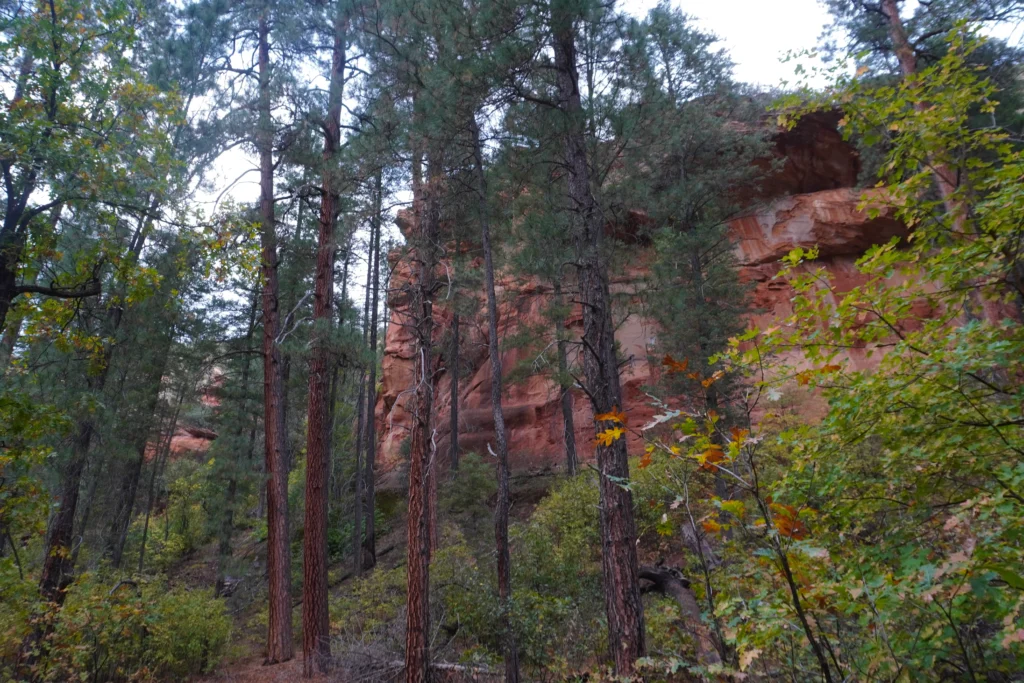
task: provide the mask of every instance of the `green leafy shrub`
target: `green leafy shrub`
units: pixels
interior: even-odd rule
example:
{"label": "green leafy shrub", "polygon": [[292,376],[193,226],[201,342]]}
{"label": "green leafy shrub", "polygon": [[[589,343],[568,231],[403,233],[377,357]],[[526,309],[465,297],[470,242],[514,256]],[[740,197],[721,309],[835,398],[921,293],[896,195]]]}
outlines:
{"label": "green leafy shrub", "polygon": [[211,671],[228,644],[231,631],[231,621],[224,609],[223,601],[214,597],[212,590],[182,589],[163,594],[156,602],[153,610],[154,622],[150,630],[151,636],[148,646],[153,649],[154,670],[162,676],[184,677],[196,673],[203,673]]}
{"label": "green leafy shrub", "polygon": [[451,514],[472,513],[479,514],[488,512],[487,502],[497,492],[497,482],[494,464],[487,461],[477,454],[469,452],[460,459],[458,472],[454,474],[451,479],[443,484],[440,492],[439,503],[442,510]]}
{"label": "green leafy shrub", "polygon": [[604,648],[606,630],[603,626],[604,606],[601,590],[600,546],[598,516],[598,491],[595,478],[588,473],[562,482],[541,502],[528,522],[514,526],[511,532],[513,549],[512,567],[515,624],[524,665],[565,673],[579,669]]}
{"label": "green leafy shrub", "polygon": [[[41,681],[87,680],[92,681],[144,681],[175,680],[210,671],[218,662],[228,643],[232,623],[224,608],[223,601],[215,598],[210,590],[168,590],[162,583],[144,584],[123,581],[113,586],[85,573],[69,590],[65,604],[59,612],[40,612],[33,623],[50,622],[50,633],[40,646],[39,659],[30,675]],[[11,667],[3,674],[14,677],[13,661],[18,646],[32,624],[26,621],[19,626],[12,624],[4,632],[4,660]],[[26,601],[40,608],[37,601]]]}
{"label": "green leafy shrub", "polygon": [[458,525],[462,532],[462,539],[471,546],[480,558],[494,549],[493,513],[489,505],[497,492],[497,483],[495,465],[476,454],[470,452],[461,458],[458,472],[441,482],[439,489],[439,507],[443,520]]}

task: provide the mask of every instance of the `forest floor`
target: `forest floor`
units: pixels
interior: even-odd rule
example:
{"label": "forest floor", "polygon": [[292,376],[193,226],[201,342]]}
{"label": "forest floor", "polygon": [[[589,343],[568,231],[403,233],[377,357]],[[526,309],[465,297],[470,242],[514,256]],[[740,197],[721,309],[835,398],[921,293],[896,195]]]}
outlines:
{"label": "forest floor", "polygon": [[[235,662],[212,674],[197,680],[211,683],[215,682],[232,683],[287,683],[294,681],[302,680],[302,658],[300,652],[295,658],[287,662],[273,666],[264,666],[262,657],[258,656]],[[305,679],[315,681],[331,681],[330,676],[318,676],[312,679]]]}
{"label": "forest floor", "polygon": [[[294,660],[273,666],[264,666],[262,652],[265,626],[257,616],[262,579],[246,578],[228,604],[235,622],[233,643],[229,653],[216,671],[195,679],[195,683],[273,683],[302,680],[301,634],[296,630],[296,652]],[[521,474],[512,479],[512,521],[526,521],[557,479],[548,471]],[[194,554],[169,573],[174,584],[191,586],[210,586],[216,576],[216,546],[212,544]],[[390,532],[379,539],[378,569],[393,569],[404,564],[407,544],[403,514],[397,514],[390,522]],[[479,510],[457,513],[462,528],[472,536],[481,535],[472,541],[482,544],[493,543],[493,528],[490,518],[482,519]],[[330,591],[333,597],[347,590],[351,584],[351,560],[347,555],[330,565]],[[261,568],[265,544],[244,537],[239,539],[233,555],[253,567]],[[392,671],[379,671],[360,681],[390,681],[400,674],[400,670]],[[315,677],[313,681],[340,681],[341,671]],[[299,626],[300,604],[296,604],[294,623]],[[492,511],[494,500],[487,500],[487,508]],[[458,680],[468,680],[463,676],[458,676]]]}

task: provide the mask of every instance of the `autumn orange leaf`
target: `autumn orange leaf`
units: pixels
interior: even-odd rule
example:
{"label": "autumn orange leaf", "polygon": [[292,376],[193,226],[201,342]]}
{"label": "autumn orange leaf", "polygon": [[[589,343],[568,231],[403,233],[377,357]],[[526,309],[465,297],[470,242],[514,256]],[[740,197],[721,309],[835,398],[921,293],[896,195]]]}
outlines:
{"label": "autumn orange leaf", "polygon": [[725,456],[720,446],[713,444],[703,453],[698,458],[701,469],[714,472],[718,470],[716,463],[723,461]]}
{"label": "autumn orange leaf", "polygon": [[793,506],[773,503],[770,506],[773,513],[773,522],[780,535],[797,540],[801,540],[807,537],[808,530],[805,524],[799,519],[797,510]]}
{"label": "autumn orange leaf", "polygon": [[702,527],[706,533],[719,533],[722,529],[722,525],[713,519],[709,519],[702,522]]}
{"label": "autumn orange leaf", "polygon": [[617,428],[611,428],[597,434],[597,437],[595,443],[606,447],[610,446],[625,433],[623,429],[615,427]]}
{"label": "autumn orange leaf", "polygon": [[627,425],[627,417],[625,413],[619,410],[618,406],[614,406],[612,410],[606,413],[602,413],[595,416],[595,420],[599,422],[607,421]]}
{"label": "autumn orange leaf", "polygon": [[661,364],[666,367],[669,372],[685,372],[688,367],[688,359],[684,359],[683,361],[676,361],[671,355],[665,355],[665,356]]}

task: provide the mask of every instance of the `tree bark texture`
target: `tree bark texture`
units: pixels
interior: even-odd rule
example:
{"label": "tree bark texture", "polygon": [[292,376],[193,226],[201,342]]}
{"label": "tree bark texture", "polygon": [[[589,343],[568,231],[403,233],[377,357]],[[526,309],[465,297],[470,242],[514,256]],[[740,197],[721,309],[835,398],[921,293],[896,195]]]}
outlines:
{"label": "tree bark texture", "polygon": [[432,422],[434,369],[432,346],[433,320],[434,270],[438,261],[437,250],[440,216],[441,166],[438,153],[433,149],[428,157],[426,183],[417,183],[419,197],[413,200],[418,210],[417,225],[419,232],[416,249],[412,256],[415,278],[412,288],[412,321],[416,342],[415,386],[409,471],[407,532],[408,542],[407,585],[407,612],[405,670],[407,683],[423,683],[429,680],[429,567],[431,551],[430,460],[434,451]]}
{"label": "tree bark texture", "polygon": [[372,361],[370,366],[366,394],[366,431],[365,466],[363,479],[365,488],[366,512],[365,534],[363,542],[364,560],[364,567],[368,569],[376,566],[375,507],[375,463],[377,439],[375,417],[377,369],[378,319],[380,280],[380,245],[382,225],[383,181],[382,170],[378,169],[375,181],[375,213],[371,224],[373,232],[371,236],[372,267],[369,347]]}
{"label": "tree bark texture", "polygon": [[[607,270],[600,248],[604,226],[603,218],[592,191],[584,132],[584,114],[580,97],[575,40],[573,7],[560,0],[552,0],[552,26],[556,76],[560,105],[563,111],[567,192],[573,224],[573,236],[584,329],[582,338],[584,375],[595,414],[605,413],[621,405],[621,391],[614,345],[614,330]],[[610,648],[616,675],[631,676],[637,659],[645,655],[644,618],[637,573],[636,532],[631,492],[620,484],[629,477],[625,439],[619,438],[608,446],[598,445],[596,451],[600,480],[600,525],[602,541],[602,569]],[[596,427],[600,430],[615,425],[603,422]]]}
{"label": "tree bark texture", "polygon": [[[570,386],[566,385],[564,379],[568,373],[568,342],[562,333],[560,323],[555,330],[557,338],[556,348],[558,368],[560,376],[560,405],[563,421],[563,439],[566,461],[566,471],[569,476],[576,476],[578,472],[578,458],[575,440],[575,429],[572,403],[573,399]],[[561,306],[563,302],[561,284],[556,275],[553,288],[556,305]]]}
{"label": "tree bark texture", "polygon": [[329,334],[333,318],[334,257],[335,253],[334,234],[338,200],[335,177],[340,140],[340,120],[344,86],[347,31],[343,2],[339,0],[335,24],[328,100],[329,108],[325,122],[322,183],[317,256],[314,280],[314,336],[309,368],[309,392],[307,426],[307,448],[303,572],[303,675],[308,678],[328,670],[330,658],[328,591],[327,532],[329,442],[329,398],[332,362]]}
{"label": "tree bark texture", "polygon": [[[459,415],[458,411],[459,397],[459,364],[460,342],[460,315],[454,311],[451,322],[452,340],[449,365],[450,382],[450,447],[449,452],[450,468],[453,473],[458,471],[459,459]],[[455,251],[458,253],[458,243]]]}
{"label": "tree bark texture", "polygon": [[511,620],[511,575],[510,571],[509,524],[510,490],[507,434],[503,413],[503,395],[502,362],[499,345],[498,328],[498,312],[496,300],[493,255],[486,204],[488,194],[483,165],[482,145],[479,127],[474,117],[471,122],[474,139],[475,172],[479,197],[478,210],[485,267],[485,285],[488,314],[488,347],[491,370],[491,397],[498,465],[497,469],[498,493],[495,514],[495,526],[497,565],[497,580],[503,632],[502,639],[506,683],[519,683],[518,649]]}
{"label": "tree bark texture", "polygon": [[269,604],[268,632],[265,664],[270,665],[290,660],[294,655],[291,619],[291,580],[288,523],[288,474],[285,449],[283,390],[281,355],[277,340],[280,330],[278,263],[275,217],[273,148],[274,134],[270,108],[270,77],[269,21],[265,9],[258,26],[259,114],[257,137],[260,161],[260,204],[263,290],[262,300],[264,375],[264,425],[267,525],[267,561]]}

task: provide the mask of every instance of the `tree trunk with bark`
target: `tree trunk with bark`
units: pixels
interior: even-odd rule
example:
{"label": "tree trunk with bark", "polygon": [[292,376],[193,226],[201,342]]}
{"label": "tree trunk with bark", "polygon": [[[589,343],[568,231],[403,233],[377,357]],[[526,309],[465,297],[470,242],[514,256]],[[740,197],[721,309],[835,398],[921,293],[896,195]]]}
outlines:
{"label": "tree trunk with bark", "polygon": [[438,153],[431,148],[427,165],[427,182],[414,182],[418,234],[416,249],[412,255],[415,278],[412,289],[412,323],[416,342],[415,387],[410,455],[407,529],[408,545],[407,580],[407,612],[405,670],[407,683],[423,683],[429,680],[429,568],[431,548],[430,462],[433,452],[433,393],[434,369],[432,345],[433,326],[434,270],[438,261],[437,248],[440,218],[440,199],[442,170]]}
{"label": "tree trunk with bark", "polygon": [[[881,0],[881,10],[888,22],[888,33],[904,77],[911,76],[918,71],[918,60],[899,13],[899,8],[896,0]],[[955,172],[944,164],[934,162],[930,164],[936,185],[948,211],[954,218],[956,228],[962,231],[964,218],[959,203],[954,196],[958,185]],[[913,104],[918,111],[926,111],[930,105],[924,101]]]}
{"label": "tree trunk with bark", "polygon": [[[565,451],[567,473],[570,477],[578,475],[578,458],[575,440],[575,429],[573,412],[571,386],[567,384],[565,378],[568,374],[568,355],[567,350],[568,344],[558,324],[555,331],[557,341],[556,348],[558,368],[560,376],[560,407],[563,420],[563,440]],[[553,291],[556,305],[561,307],[563,300],[561,284],[556,275],[553,287]]]}
{"label": "tree trunk with bark", "polygon": [[366,437],[364,483],[365,487],[366,515],[365,533],[363,542],[364,560],[364,567],[368,569],[376,566],[375,507],[375,464],[377,435],[375,422],[377,346],[378,340],[378,316],[380,281],[380,243],[382,226],[383,180],[383,169],[378,169],[375,181],[375,213],[371,224],[373,232],[371,236],[372,270],[372,279],[370,283],[372,294],[370,313],[370,330],[369,345],[372,361],[370,366],[366,392]]}
{"label": "tree trunk with bark", "polygon": [[286,457],[281,355],[277,340],[280,330],[278,268],[274,190],[274,168],[273,157],[274,135],[270,98],[271,76],[269,37],[269,19],[264,10],[258,25],[259,116],[257,142],[260,160],[260,201],[263,292],[262,297],[264,376],[264,424],[267,525],[267,560],[269,607],[267,646],[264,664],[269,665],[290,660],[294,655],[291,620],[291,580],[288,523],[288,468]]}
{"label": "tree trunk with bark", "polygon": [[330,449],[327,439],[329,423],[329,398],[332,358],[329,333],[333,319],[334,256],[335,252],[334,236],[338,199],[335,177],[340,140],[340,119],[343,95],[347,44],[347,24],[344,11],[344,0],[339,0],[334,27],[334,39],[328,100],[329,108],[324,128],[323,169],[317,257],[314,284],[314,337],[309,369],[309,393],[307,427],[307,463],[305,507],[303,582],[303,676],[308,678],[328,670],[330,658],[327,543],[328,468]]}
{"label": "tree trunk with bark", "polygon": [[491,370],[491,396],[498,464],[498,494],[495,515],[495,524],[498,589],[503,632],[502,639],[506,683],[515,683],[519,681],[518,649],[511,621],[511,583],[509,537],[508,533],[510,498],[508,447],[502,404],[503,396],[502,362],[499,345],[498,328],[498,313],[496,300],[493,255],[486,204],[488,196],[479,127],[474,117],[470,120],[474,139],[474,165],[479,198],[478,211],[485,265],[485,286],[488,314],[488,347]]}
{"label": "tree trunk with bark", "polygon": [[[450,388],[450,447],[449,452],[450,468],[453,473],[458,472],[459,458],[459,416],[458,412],[459,396],[459,369],[460,329],[460,315],[454,311],[451,322],[452,344],[450,352],[449,371],[451,383]],[[456,244],[456,253],[458,253],[458,244]]]}
{"label": "tree trunk with bark", "polygon": [[[604,222],[592,190],[584,130],[585,121],[580,97],[574,26],[576,8],[563,0],[552,0],[552,26],[555,69],[560,106],[563,112],[568,199],[573,215],[573,238],[583,317],[583,366],[587,389],[595,414],[606,413],[622,405],[607,269],[601,250]],[[607,445],[597,445],[596,452],[600,481],[600,525],[602,541],[602,569],[610,648],[616,675],[632,676],[636,660],[645,655],[643,607],[639,590],[635,524],[631,492],[620,484],[629,477],[625,438],[620,438]],[[613,426],[609,421],[598,425],[598,431]]]}

